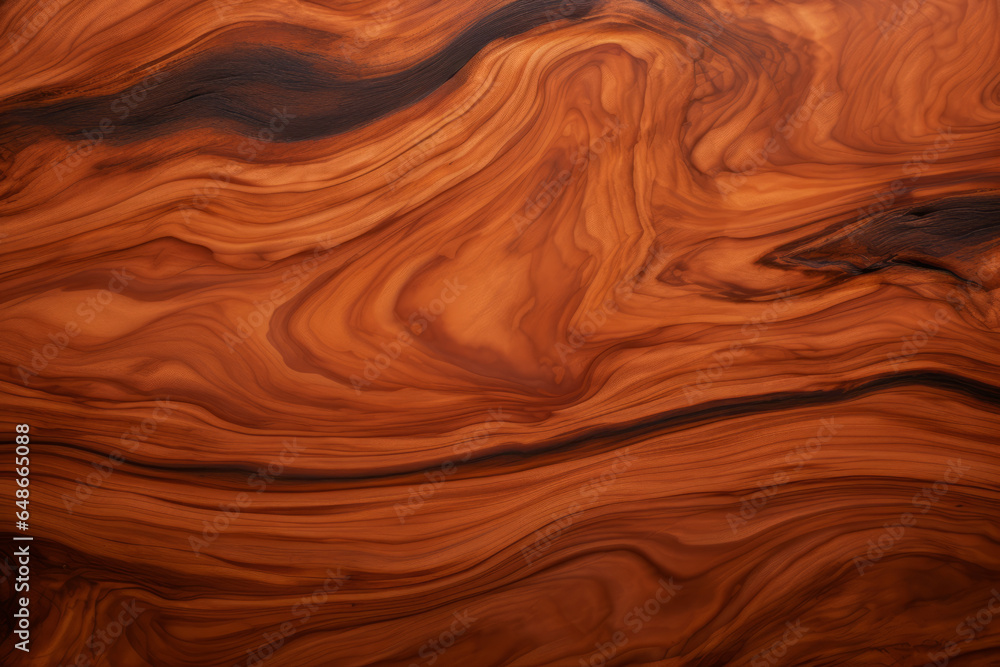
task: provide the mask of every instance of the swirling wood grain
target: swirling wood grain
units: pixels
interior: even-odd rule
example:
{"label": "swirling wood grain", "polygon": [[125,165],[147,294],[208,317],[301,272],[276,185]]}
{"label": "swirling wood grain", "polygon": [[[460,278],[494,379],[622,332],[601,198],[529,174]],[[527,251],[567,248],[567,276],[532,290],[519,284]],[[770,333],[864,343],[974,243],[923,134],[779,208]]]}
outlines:
{"label": "swirling wood grain", "polygon": [[[20,422],[32,425],[32,651],[2,645],[4,665],[463,665],[996,665],[1000,659],[1000,455],[1000,244],[1000,7],[995,0],[801,0],[552,0],[346,3],[255,0],[9,1],[1,7],[0,136],[3,281],[0,344],[5,434]],[[13,631],[14,574],[5,560],[5,628]],[[13,498],[13,444],[4,446],[4,498]]]}

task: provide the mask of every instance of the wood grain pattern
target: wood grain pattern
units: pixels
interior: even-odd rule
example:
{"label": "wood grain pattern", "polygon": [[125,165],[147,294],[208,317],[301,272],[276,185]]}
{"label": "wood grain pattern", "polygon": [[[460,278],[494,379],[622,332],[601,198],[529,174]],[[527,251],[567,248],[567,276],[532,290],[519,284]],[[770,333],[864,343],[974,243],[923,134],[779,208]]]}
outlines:
{"label": "wood grain pattern", "polygon": [[[711,0],[556,0],[401,2],[11,0],[0,7],[0,255],[0,376],[5,434],[32,425],[32,650],[27,654],[5,641],[0,658],[7,665],[555,666],[994,665],[1000,661],[1000,307],[1000,5],[994,0]],[[14,576],[5,560],[2,623],[13,632]],[[3,499],[13,498],[13,445],[3,441]],[[5,545],[17,531],[2,519]]]}

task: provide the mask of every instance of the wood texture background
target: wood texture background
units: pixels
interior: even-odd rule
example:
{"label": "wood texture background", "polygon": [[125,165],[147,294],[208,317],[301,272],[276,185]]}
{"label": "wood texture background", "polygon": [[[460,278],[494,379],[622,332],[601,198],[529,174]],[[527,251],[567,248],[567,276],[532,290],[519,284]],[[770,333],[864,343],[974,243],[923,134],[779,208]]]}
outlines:
{"label": "wood texture background", "polygon": [[[547,666],[997,665],[1000,660],[1000,528],[1000,455],[1000,247],[1000,5],[994,0],[517,1],[405,2],[13,0],[0,5],[0,258],[0,375],[4,434],[32,425],[32,653],[2,645],[6,665]],[[2,497],[13,498],[13,444],[2,444]],[[13,609],[12,578],[5,560],[4,607]],[[3,516],[0,539],[16,532]]]}

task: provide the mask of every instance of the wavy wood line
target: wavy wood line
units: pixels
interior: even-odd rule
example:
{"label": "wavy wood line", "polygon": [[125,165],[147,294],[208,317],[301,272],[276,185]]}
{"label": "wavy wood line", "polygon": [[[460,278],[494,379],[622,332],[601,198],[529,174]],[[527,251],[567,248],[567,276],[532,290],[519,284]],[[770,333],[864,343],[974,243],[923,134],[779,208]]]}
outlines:
{"label": "wavy wood line", "polygon": [[[3,395],[3,505],[15,512],[15,424],[30,424],[31,652],[17,649],[17,556],[5,546],[1,660],[5,665],[450,667],[990,666],[1000,662],[1000,306],[1000,7],[995,0],[800,0],[556,0],[401,2],[11,0],[0,7],[0,391]],[[22,535],[5,514],[0,539]]]}

